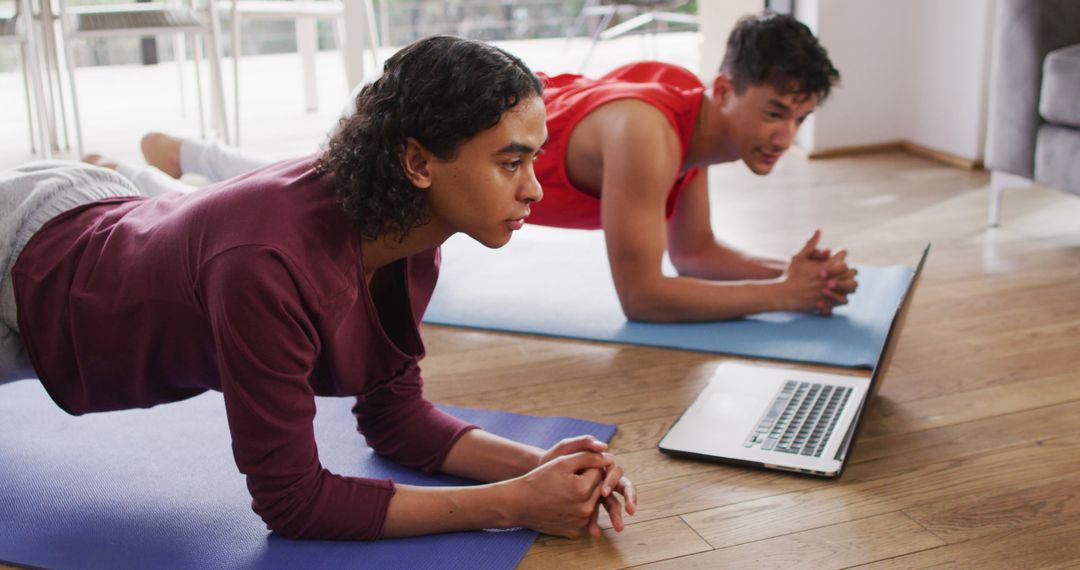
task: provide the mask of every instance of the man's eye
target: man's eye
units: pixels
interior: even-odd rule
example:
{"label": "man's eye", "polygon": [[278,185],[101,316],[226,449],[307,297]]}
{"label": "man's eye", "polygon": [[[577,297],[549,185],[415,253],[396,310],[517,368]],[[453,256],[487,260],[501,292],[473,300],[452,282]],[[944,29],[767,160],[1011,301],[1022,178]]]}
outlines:
{"label": "man's eye", "polygon": [[767,113],[767,116],[772,119],[780,119],[781,117],[782,116],[778,113],[774,112],[771,112]]}
{"label": "man's eye", "polygon": [[510,162],[504,163],[503,167],[509,171],[515,171],[519,168],[521,161],[519,160],[515,160]]}

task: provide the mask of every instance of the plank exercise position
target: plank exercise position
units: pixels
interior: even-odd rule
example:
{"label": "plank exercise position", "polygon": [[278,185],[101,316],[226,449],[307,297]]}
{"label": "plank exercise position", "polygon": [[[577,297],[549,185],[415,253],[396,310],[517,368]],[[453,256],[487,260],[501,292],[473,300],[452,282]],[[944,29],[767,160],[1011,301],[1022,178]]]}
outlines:
{"label": "plank exercise position", "polygon": [[[816,231],[802,249],[788,259],[760,258],[720,242],[712,231],[706,166],[741,160],[756,174],[768,174],[791,144],[800,124],[827,96],[840,75],[810,30],[792,17],[766,13],[742,18],[730,35],[721,68],[709,91],[689,70],[670,64],[646,61],[623,66],[596,80],[576,75],[544,76],[549,141],[535,171],[545,193],[544,201],[535,205],[529,224],[604,230],[612,275],[624,313],[631,319],[657,322],[719,320],[773,310],[816,312],[827,316],[857,288],[856,271],[846,264],[846,252],[819,248],[820,233]],[[150,133],[141,142],[146,161],[176,178],[189,171],[216,180],[238,175],[266,163],[221,145]],[[664,276],[660,262],[666,249],[679,276]]]}
{"label": "plank exercise position", "polygon": [[[541,83],[519,59],[484,43],[436,36],[410,45],[388,60],[383,76],[360,92],[353,112],[320,155],[277,163],[196,192],[172,192],[179,182],[147,167],[113,170],[80,163],[38,162],[0,175],[0,379],[37,377],[56,403],[71,414],[150,407],[217,390],[223,392],[235,463],[246,476],[254,510],[275,533],[298,538],[371,539],[494,527],[526,527],[558,536],[598,535],[597,510],[606,508],[617,531],[623,529],[622,514],[635,511],[635,491],[604,444],[589,437],[571,438],[545,450],[509,441],[443,413],[423,398],[419,361],[425,353],[418,326],[438,276],[440,244],[459,231],[490,247],[504,246],[542,195],[532,165],[547,136]],[[375,452],[425,472],[441,472],[489,483],[471,487],[416,487],[334,474],[321,467],[313,431],[316,396],[354,397],[357,426]]]}

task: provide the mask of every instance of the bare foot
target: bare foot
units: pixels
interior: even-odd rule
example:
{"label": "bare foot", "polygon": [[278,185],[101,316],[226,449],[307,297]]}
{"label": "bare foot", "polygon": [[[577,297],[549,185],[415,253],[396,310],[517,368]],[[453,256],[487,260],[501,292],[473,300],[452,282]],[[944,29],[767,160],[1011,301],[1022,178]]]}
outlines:
{"label": "bare foot", "polygon": [[148,164],[157,168],[172,177],[178,179],[183,174],[180,165],[180,150],[182,139],[162,133],[152,132],[145,135],[141,140],[140,146],[145,160]]}
{"label": "bare foot", "polygon": [[81,161],[85,163],[113,170],[117,170],[117,162],[114,160],[106,158],[99,154],[89,154],[82,157]]}

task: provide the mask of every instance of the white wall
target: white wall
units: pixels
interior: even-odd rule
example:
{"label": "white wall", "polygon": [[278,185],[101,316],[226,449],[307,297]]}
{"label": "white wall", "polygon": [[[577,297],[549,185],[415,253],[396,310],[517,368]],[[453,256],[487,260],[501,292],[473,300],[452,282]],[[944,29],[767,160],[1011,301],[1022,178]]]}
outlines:
{"label": "white wall", "polygon": [[[841,74],[841,86],[834,90],[824,105],[815,112],[813,138],[808,149],[814,151],[833,148],[871,144],[899,139],[907,121],[908,89],[911,73],[909,60],[903,47],[906,37],[906,26],[900,23],[905,19],[909,0],[819,0],[816,33]],[[807,18],[808,11],[800,5],[800,17]]]}
{"label": "white wall", "polygon": [[842,76],[841,85],[815,114],[813,122],[797,141],[813,153],[847,147],[906,141],[967,159],[981,160],[984,142],[990,42],[995,1],[991,0],[814,0],[801,2],[796,13],[814,29]]}
{"label": "white wall", "polygon": [[765,0],[702,0],[698,2],[699,29],[702,37],[700,62],[698,74],[708,85],[716,75],[723,57],[728,36],[738,19],[744,15],[762,11],[765,5]]}
{"label": "white wall", "polygon": [[909,44],[914,80],[908,87],[911,99],[910,121],[904,138],[917,144],[971,159],[982,159],[985,138],[993,16],[995,12],[993,4],[985,0],[942,1],[938,0],[916,0],[911,3],[909,26],[919,34]]}

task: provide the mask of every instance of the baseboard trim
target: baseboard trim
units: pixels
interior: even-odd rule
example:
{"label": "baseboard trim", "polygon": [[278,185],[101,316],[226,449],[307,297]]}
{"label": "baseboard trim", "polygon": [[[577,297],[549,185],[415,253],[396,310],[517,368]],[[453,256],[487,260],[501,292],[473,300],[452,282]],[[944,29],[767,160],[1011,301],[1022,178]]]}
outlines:
{"label": "baseboard trim", "polygon": [[828,158],[885,152],[899,150],[903,150],[905,142],[901,141],[833,148],[822,150],[816,150],[808,154],[810,159],[823,158]]}
{"label": "baseboard trim", "polygon": [[903,148],[905,151],[966,170],[980,170],[984,167],[981,159],[971,159],[908,142],[903,142]]}
{"label": "baseboard trim", "polygon": [[945,164],[966,170],[980,170],[984,167],[981,159],[971,159],[927,147],[906,141],[893,142],[845,147],[815,151],[808,154],[811,159],[840,157],[900,150]]}

